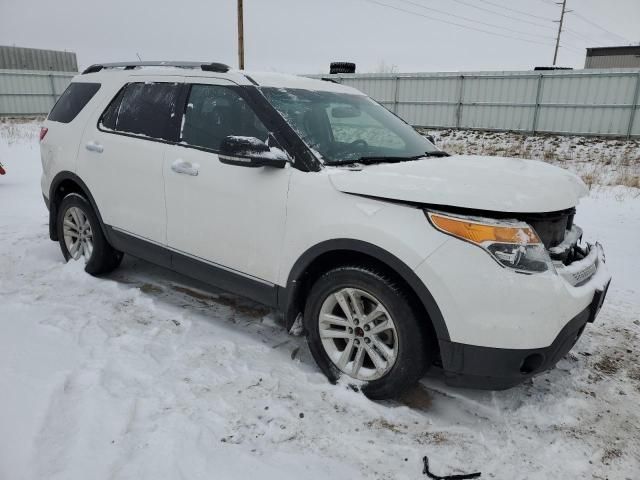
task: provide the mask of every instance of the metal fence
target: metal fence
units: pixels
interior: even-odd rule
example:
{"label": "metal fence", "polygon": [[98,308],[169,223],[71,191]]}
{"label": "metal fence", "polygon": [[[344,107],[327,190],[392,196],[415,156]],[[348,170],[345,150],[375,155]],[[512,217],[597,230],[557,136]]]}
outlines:
{"label": "metal fence", "polygon": [[[410,74],[347,74],[331,75],[332,79],[365,92],[413,125],[430,128],[450,128],[519,131],[523,132],[640,137],[640,69],[519,72],[424,73]],[[47,114],[71,80],[74,73],[18,70],[0,70],[0,115],[9,116]]]}
{"label": "metal fence", "polygon": [[75,74],[68,72],[32,71],[24,70],[0,70],[0,116],[42,115],[48,113]]}
{"label": "metal fence", "polygon": [[[635,137],[640,136],[640,68],[609,70],[441,73],[391,74],[345,74],[331,75],[331,79],[356,88],[368,94],[414,126],[433,128],[449,128],[518,131],[522,132]],[[327,78],[327,75],[313,75],[317,78]]]}

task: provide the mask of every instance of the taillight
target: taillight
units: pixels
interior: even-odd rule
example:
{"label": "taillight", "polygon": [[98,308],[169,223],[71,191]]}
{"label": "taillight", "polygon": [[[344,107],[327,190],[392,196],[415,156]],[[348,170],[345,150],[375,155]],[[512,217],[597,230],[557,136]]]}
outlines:
{"label": "taillight", "polygon": [[48,131],[48,128],[44,127],[41,127],[40,133],[39,136],[40,141],[42,141],[45,137]]}

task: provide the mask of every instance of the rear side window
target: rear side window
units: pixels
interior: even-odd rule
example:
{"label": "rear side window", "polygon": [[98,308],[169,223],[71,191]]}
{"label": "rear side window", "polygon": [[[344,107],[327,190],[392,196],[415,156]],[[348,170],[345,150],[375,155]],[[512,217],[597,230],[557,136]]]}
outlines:
{"label": "rear side window", "polygon": [[68,123],[73,120],[93,97],[102,85],[98,83],[83,83],[77,82],[70,84],[60,97],[49,114],[48,120],[64,123]]}
{"label": "rear side window", "polygon": [[99,124],[102,129],[131,134],[169,141],[176,141],[178,129],[177,106],[180,96],[181,84],[175,83],[129,83],[121,90],[104,112],[100,120]]}
{"label": "rear side window", "polygon": [[224,138],[231,135],[253,137],[266,140],[269,134],[268,130],[258,118],[246,101],[233,89],[225,86],[193,84],[191,88],[184,116],[184,120],[180,139],[182,143],[218,151],[221,143]]}

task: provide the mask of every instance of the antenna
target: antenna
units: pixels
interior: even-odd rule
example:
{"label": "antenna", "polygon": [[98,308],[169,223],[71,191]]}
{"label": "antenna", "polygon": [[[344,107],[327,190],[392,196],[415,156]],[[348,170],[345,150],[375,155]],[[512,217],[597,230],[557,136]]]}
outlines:
{"label": "antenna", "polygon": [[139,61],[142,62],[142,59],[140,55],[136,52],[136,55]]}

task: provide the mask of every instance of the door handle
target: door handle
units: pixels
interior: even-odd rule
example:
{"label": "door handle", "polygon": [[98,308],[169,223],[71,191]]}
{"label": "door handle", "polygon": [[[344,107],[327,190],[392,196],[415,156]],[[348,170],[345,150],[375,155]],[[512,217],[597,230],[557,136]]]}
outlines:
{"label": "door handle", "polygon": [[94,141],[90,141],[85,146],[88,151],[96,152],[97,153],[101,153],[104,151],[104,147],[100,144],[99,144]]}
{"label": "door handle", "polygon": [[179,159],[172,162],[171,169],[175,172],[180,174],[184,174],[192,176],[197,176],[199,172],[199,164],[191,164],[190,162]]}

